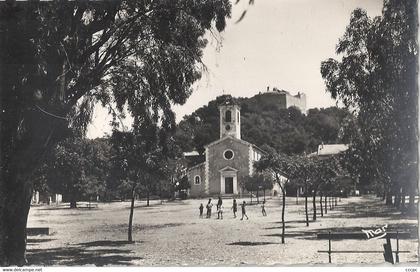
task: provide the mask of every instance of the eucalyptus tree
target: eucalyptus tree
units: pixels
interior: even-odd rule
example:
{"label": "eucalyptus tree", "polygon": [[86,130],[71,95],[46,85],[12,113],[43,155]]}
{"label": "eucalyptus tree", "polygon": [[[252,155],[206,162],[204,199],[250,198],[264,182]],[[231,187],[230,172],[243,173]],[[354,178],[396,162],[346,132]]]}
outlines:
{"label": "eucalyptus tree", "polygon": [[320,199],[320,210],[321,216],[323,216],[322,205],[322,194],[325,193],[326,198],[329,190],[330,191],[333,186],[337,186],[341,189],[337,181],[337,177],[344,174],[339,163],[339,159],[334,156],[326,158],[315,158],[314,162],[313,177],[311,180],[311,187],[313,202],[313,221],[316,221],[317,210],[316,205],[316,199],[317,193],[319,193]]}
{"label": "eucalyptus tree", "polygon": [[162,166],[165,165],[165,158],[162,147],[158,143],[156,137],[157,127],[147,126],[148,131],[143,130],[141,134],[132,132],[121,132],[114,129],[111,139],[112,146],[115,154],[112,161],[114,174],[112,178],[116,179],[121,183],[122,187],[129,191],[131,203],[128,224],[128,242],[133,242],[132,228],[134,212],[134,206],[136,194],[140,191],[145,191],[148,195],[150,192],[150,187],[157,184],[157,180],[152,180],[152,178],[164,175]]}
{"label": "eucalyptus tree", "polygon": [[417,118],[418,104],[418,86],[417,82],[418,70],[418,55],[417,32],[418,28],[417,13],[417,1],[413,0],[405,1],[385,0],[382,15],[371,19],[364,10],[360,9],[353,11],[350,21],[343,36],[339,41],[336,48],[336,52],[340,59],[329,59],[321,63],[321,72],[326,84],[326,90],[335,98],[339,99],[349,108],[353,109],[356,115],[361,137],[351,144],[350,149],[353,155],[353,159],[358,166],[359,177],[368,180],[375,180],[381,182],[386,194],[387,202],[390,203],[394,194],[398,204],[402,192],[410,194],[410,207],[413,208],[415,192],[419,190],[417,185],[418,169],[418,155],[417,151],[418,142],[418,122]]}
{"label": "eucalyptus tree", "polygon": [[271,149],[267,154],[262,156],[260,160],[254,163],[255,167],[258,172],[264,172],[272,175],[274,181],[278,184],[281,189],[282,193],[282,234],[281,239],[282,243],[285,243],[285,218],[286,196],[286,187],[288,183],[295,179],[297,172],[298,167],[297,164],[297,158],[293,156],[289,156],[284,154],[278,153],[275,150]]}
{"label": "eucalyptus tree", "polygon": [[295,170],[293,173],[293,177],[295,181],[298,185],[302,186],[304,190],[305,206],[305,218],[306,226],[309,226],[309,221],[308,200],[308,196],[310,196],[310,192],[312,188],[311,186],[315,179],[316,175],[316,170],[314,159],[313,157],[301,156],[296,156],[294,162],[295,160]]}
{"label": "eucalyptus tree", "polygon": [[[207,30],[224,30],[225,19],[230,16],[231,5],[228,0],[195,1],[187,0],[168,1],[132,0],[110,1],[33,1],[23,2],[7,1],[0,4],[0,29],[2,40],[0,49],[1,97],[0,101],[1,125],[1,163],[2,175],[0,187],[0,265],[21,265],[25,263],[26,235],[26,226],[30,203],[33,183],[30,178],[33,172],[42,161],[43,154],[65,137],[65,130],[70,127],[84,132],[91,119],[95,101],[101,101],[116,116],[128,105],[129,115],[140,116],[146,112],[141,109],[148,108],[156,116],[161,113],[161,125],[168,128],[174,126],[174,115],[171,110],[171,104],[183,104],[192,91],[191,84],[200,77],[202,52],[206,44],[204,36]],[[125,88],[130,85],[135,88]]]}

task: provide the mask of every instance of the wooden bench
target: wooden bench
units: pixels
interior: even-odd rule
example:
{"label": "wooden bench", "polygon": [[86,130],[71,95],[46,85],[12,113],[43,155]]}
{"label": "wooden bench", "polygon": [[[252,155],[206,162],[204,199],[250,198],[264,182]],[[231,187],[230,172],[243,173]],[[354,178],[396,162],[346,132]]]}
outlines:
{"label": "wooden bench", "polygon": [[[387,232],[385,236],[378,239],[386,239],[386,244],[383,244],[384,250],[380,251],[366,250],[332,250],[331,241],[334,240],[352,239],[359,240],[368,240],[366,233],[362,232],[351,232],[334,233],[330,232],[326,233],[321,233],[317,234],[317,239],[328,239],[328,250],[318,250],[319,253],[328,253],[329,263],[331,263],[331,254],[347,254],[360,253],[364,254],[375,253],[383,253],[385,261],[394,264],[394,263],[399,263],[399,253],[408,253],[411,251],[404,251],[399,249],[399,238],[411,238],[411,232],[396,232]],[[391,244],[391,239],[396,239],[396,250],[393,252]],[[393,257],[392,253],[395,253],[395,262]]]}

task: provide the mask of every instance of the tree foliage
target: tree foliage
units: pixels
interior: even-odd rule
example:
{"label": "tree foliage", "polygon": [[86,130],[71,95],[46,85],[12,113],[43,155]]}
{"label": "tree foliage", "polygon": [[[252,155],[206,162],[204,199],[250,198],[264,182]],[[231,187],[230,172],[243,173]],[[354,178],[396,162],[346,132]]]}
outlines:
{"label": "tree foliage", "polygon": [[348,155],[353,173],[357,173],[362,183],[380,183],[388,195],[398,195],[402,192],[414,194],[417,187],[418,168],[413,166],[418,164],[417,143],[418,138],[417,131],[418,94],[417,75],[418,70],[417,17],[417,6],[416,1],[405,1],[385,0],[381,17],[370,18],[362,8],[353,11],[350,21],[343,36],[339,41],[336,48],[336,53],[340,56],[339,60],[329,59],[321,63],[321,72],[326,84],[326,89],[333,97],[340,100],[357,114],[357,123],[349,126],[353,133],[348,133],[351,137],[351,145]]}
{"label": "tree foliage", "polygon": [[[267,145],[272,147],[277,150],[287,154],[301,154],[305,152],[310,153],[317,149],[318,145],[322,143],[342,143],[347,141],[348,137],[342,131],[343,126],[347,120],[352,120],[352,115],[347,111],[336,107],[332,107],[324,109],[309,109],[307,115],[302,114],[297,108],[293,107],[286,109],[282,108],[282,103],[279,95],[270,93],[263,93],[250,98],[235,98],[241,107],[241,131],[243,139],[259,146]],[[205,145],[219,138],[219,112],[218,107],[228,96],[227,95],[218,97],[207,105],[200,108],[190,115],[185,116],[183,120],[179,123],[176,134],[176,138],[184,150],[196,150],[202,154]]]}
{"label": "tree foliage", "polygon": [[76,207],[76,202],[82,200],[88,200],[97,196],[103,197],[106,192],[106,183],[109,173],[109,160],[110,150],[108,142],[104,139],[87,140],[76,136],[61,141],[47,154],[45,162],[34,172],[34,189],[42,192],[63,194],[64,200],[70,201],[72,209]]}
{"label": "tree foliage", "polygon": [[266,173],[255,173],[251,176],[249,176],[245,177],[245,180],[243,186],[248,192],[252,192],[264,190],[269,190],[273,188],[273,177]]}
{"label": "tree foliage", "polygon": [[[127,107],[129,113],[134,116],[135,123],[141,123],[143,114],[151,112],[155,120],[160,119],[162,126],[169,128],[174,127],[174,116],[171,111],[171,103],[183,103],[191,92],[190,86],[200,75],[202,51],[207,41],[203,38],[205,31],[214,28],[220,31],[225,27],[225,19],[230,16],[231,5],[228,0],[202,1],[181,0],[175,1],[120,0],[103,2],[81,1],[37,1],[23,2],[7,1],[0,4],[2,44],[0,49],[2,86],[0,110],[1,114],[1,159],[2,179],[0,201],[2,219],[0,227],[0,261],[2,265],[25,264],[25,230],[33,183],[30,177],[43,159],[39,158],[66,136],[68,127],[84,132],[91,118],[95,101],[102,101],[117,118],[123,108]],[[137,88],[126,88],[130,83]]]}

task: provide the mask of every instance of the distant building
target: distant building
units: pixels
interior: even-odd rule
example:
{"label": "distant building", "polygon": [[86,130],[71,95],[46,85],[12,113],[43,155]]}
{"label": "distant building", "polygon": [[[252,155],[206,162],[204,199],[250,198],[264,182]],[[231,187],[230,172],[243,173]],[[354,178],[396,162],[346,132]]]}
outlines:
{"label": "distant building", "polygon": [[322,157],[336,155],[347,150],[348,149],[348,145],[344,144],[322,144],[318,146],[318,150],[317,151],[310,154],[308,156],[312,157],[313,156],[320,156]]}
{"label": "distant building", "polygon": [[[349,146],[345,144],[323,144],[319,145],[317,151],[310,154],[307,156],[312,157],[316,156],[321,159],[325,159],[334,156],[338,155],[348,150]],[[359,195],[359,190],[356,190],[356,186],[357,180],[355,182],[350,176],[346,175],[336,177],[336,182],[351,184],[355,184],[354,188],[350,189],[350,187],[346,190],[340,192],[340,196],[344,196],[346,197],[349,195]]]}
{"label": "distant building", "polygon": [[[254,171],[253,162],[259,160],[264,153],[261,149],[254,145],[241,139],[241,135],[240,106],[235,103],[231,100],[227,100],[223,104],[219,106],[220,132],[220,137],[217,141],[212,142],[205,146],[205,156],[204,161],[191,167],[187,171],[188,179],[191,185],[190,196],[195,197],[211,195],[234,195],[242,193],[241,183],[244,181],[245,177],[253,175]],[[198,155],[195,153],[186,153],[187,156]]]}
{"label": "distant building", "polygon": [[280,103],[281,103],[281,107],[286,109],[293,106],[297,107],[302,113],[306,113],[306,96],[305,94],[300,92],[299,91],[297,95],[291,95],[288,91],[277,89],[275,86],[271,91],[269,87],[267,87],[267,92],[272,93],[274,93],[281,96]]}

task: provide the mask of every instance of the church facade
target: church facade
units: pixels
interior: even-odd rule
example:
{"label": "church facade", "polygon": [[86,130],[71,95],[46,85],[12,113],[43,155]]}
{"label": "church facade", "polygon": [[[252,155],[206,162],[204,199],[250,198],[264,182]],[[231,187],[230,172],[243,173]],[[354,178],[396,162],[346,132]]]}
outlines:
{"label": "church facade", "polygon": [[244,181],[245,177],[253,175],[254,171],[253,163],[261,158],[263,151],[256,146],[248,142],[241,139],[241,121],[240,106],[231,101],[227,101],[219,106],[220,132],[220,139],[210,143],[205,146],[205,161],[189,168],[187,174],[191,187],[189,193],[190,197],[199,197],[211,195],[235,195],[242,194],[244,190],[241,185]]}

